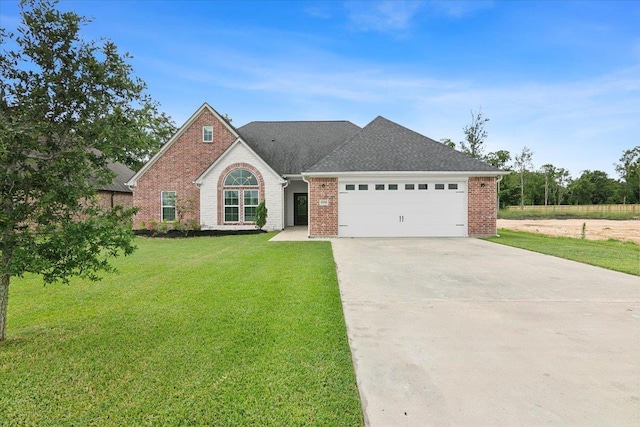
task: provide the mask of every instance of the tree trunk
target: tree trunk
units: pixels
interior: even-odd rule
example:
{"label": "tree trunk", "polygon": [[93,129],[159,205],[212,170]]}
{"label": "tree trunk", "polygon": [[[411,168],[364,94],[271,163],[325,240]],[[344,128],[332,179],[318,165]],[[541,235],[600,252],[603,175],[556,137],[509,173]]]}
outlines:
{"label": "tree trunk", "polygon": [[521,177],[521,209],[524,209],[524,171],[522,171],[520,175]]}
{"label": "tree trunk", "polygon": [[0,278],[0,342],[5,340],[6,336],[6,325],[8,302],[10,275],[8,272],[3,272]]}

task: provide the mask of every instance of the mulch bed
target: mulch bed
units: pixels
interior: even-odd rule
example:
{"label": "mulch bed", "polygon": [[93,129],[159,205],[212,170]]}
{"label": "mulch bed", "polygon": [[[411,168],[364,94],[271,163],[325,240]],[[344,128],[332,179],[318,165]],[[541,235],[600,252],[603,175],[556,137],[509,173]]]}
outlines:
{"label": "mulch bed", "polygon": [[174,238],[197,237],[214,237],[234,235],[244,235],[264,233],[265,231],[256,229],[252,230],[191,230],[185,231],[175,230],[171,230],[161,233],[157,231],[143,229],[145,230],[135,230],[133,231],[136,236],[140,236],[158,238]]}

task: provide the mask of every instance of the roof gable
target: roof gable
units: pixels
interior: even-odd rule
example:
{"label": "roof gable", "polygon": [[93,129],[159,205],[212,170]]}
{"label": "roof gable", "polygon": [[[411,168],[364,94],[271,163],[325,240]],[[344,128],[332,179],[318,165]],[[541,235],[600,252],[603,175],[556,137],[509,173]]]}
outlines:
{"label": "roof gable", "polygon": [[305,171],[310,173],[341,172],[407,171],[448,172],[501,172],[500,170],[480,160],[476,159],[382,117],[378,116],[355,135]]}
{"label": "roof gable", "polygon": [[135,186],[137,182],[158,160],[175,142],[179,140],[182,135],[188,130],[204,111],[208,111],[210,113],[221,123],[222,123],[235,138],[239,137],[237,130],[213,108],[209,104],[205,102],[178,130],[160,149],[145,165],[125,184],[131,186]]}
{"label": "roof gable", "polygon": [[274,121],[264,122],[256,121],[247,124],[237,129],[243,140],[263,159],[276,171],[282,175],[289,175],[300,174],[324,157],[341,144],[355,135],[361,128],[348,121]]}

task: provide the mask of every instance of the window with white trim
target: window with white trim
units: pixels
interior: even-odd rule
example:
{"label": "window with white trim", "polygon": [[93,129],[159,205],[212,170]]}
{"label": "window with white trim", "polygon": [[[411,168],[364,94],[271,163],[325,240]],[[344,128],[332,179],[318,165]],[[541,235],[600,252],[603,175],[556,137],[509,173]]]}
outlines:
{"label": "window with white trim", "polygon": [[224,222],[241,223],[250,223],[254,222],[258,205],[260,201],[260,193],[258,188],[259,184],[258,180],[254,173],[246,169],[239,168],[231,171],[224,179]]}
{"label": "window with white trim", "polygon": [[255,221],[256,210],[259,203],[259,190],[243,190],[244,198],[243,202],[244,214],[244,222],[251,222]]}
{"label": "window with white trim", "polygon": [[202,141],[205,142],[213,142],[213,126],[203,126],[202,131]]}
{"label": "window with white trim", "polygon": [[224,190],[224,222],[239,222],[239,203],[238,190]]}
{"label": "window with white trim", "polygon": [[161,221],[174,221],[176,218],[176,191],[161,191]]}

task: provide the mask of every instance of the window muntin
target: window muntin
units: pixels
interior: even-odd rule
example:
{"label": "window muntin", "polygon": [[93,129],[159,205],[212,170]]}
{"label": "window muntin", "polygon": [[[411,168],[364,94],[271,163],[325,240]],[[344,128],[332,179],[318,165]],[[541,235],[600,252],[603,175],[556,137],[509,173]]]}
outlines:
{"label": "window muntin", "polygon": [[448,185],[448,189],[451,190],[457,190],[458,188],[458,184],[456,183],[449,183]]}
{"label": "window muntin", "polygon": [[176,191],[161,191],[161,221],[174,221],[176,218]]}
{"label": "window muntin", "polygon": [[203,142],[213,142],[213,126],[203,126],[202,131],[202,138]]}
{"label": "window muntin", "polygon": [[225,222],[239,222],[239,190],[224,190],[224,218]]}
{"label": "window muntin", "polygon": [[244,190],[243,194],[244,198],[244,222],[251,222],[255,221],[256,210],[259,203],[259,190]]}
{"label": "window muntin", "polygon": [[418,184],[418,190],[427,190],[428,188],[428,184]]}
{"label": "window muntin", "polygon": [[445,184],[439,183],[441,184],[435,184],[435,189],[438,190],[444,190],[445,188]]}
{"label": "window muntin", "polygon": [[245,169],[235,169],[226,176],[224,183],[225,186],[258,186],[258,181],[254,174],[249,171]]}

